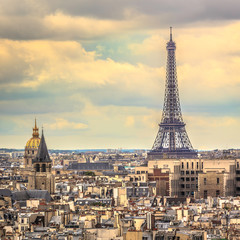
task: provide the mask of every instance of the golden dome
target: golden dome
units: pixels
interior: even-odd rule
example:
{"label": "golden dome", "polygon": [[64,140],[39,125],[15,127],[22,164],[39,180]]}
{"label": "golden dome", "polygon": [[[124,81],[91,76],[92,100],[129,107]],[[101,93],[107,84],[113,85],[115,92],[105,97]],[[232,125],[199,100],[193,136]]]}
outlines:
{"label": "golden dome", "polygon": [[25,148],[33,148],[37,149],[39,147],[40,141],[38,129],[39,130],[37,127],[36,120],[35,118],[35,128],[34,126],[33,131],[32,138],[28,140],[28,141]]}
{"label": "golden dome", "polygon": [[40,142],[40,138],[32,137],[31,140],[30,138],[26,144],[26,148],[36,148],[36,150],[39,146]]}

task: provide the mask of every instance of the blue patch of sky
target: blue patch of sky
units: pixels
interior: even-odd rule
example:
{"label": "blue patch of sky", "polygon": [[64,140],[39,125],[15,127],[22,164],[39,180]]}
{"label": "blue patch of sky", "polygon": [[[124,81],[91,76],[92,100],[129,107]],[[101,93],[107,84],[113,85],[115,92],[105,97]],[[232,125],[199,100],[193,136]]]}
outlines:
{"label": "blue patch of sky", "polygon": [[21,130],[23,130],[18,128],[16,123],[12,120],[8,118],[9,119],[0,119],[0,134],[3,135],[5,134],[10,135],[15,135],[17,133],[21,132]]}
{"label": "blue patch of sky", "polygon": [[144,39],[148,38],[150,36],[146,34],[131,34],[128,36],[124,36],[116,38],[116,37],[112,38],[94,41],[88,42],[80,42],[87,51],[95,51],[99,54],[98,58],[101,59],[105,60],[105,59],[109,58],[117,62],[127,62],[132,64],[136,64],[137,62],[137,57],[131,54],[131,52],[129,49],[129,44],[138,43],[142,43]]}
{"label": "blue patch of sky", "polygon": [[210,116],[226,116],[239,117],[240,115],[240,107],[239,103],[229,101],[227,102],[215,104],[204,104],[204,105],[196,103],[197,104],[186,104],[182,105],[182,110],[183,112],[187,112],[195,115],[199,115],[199,113],[205,113],[205,115]]}

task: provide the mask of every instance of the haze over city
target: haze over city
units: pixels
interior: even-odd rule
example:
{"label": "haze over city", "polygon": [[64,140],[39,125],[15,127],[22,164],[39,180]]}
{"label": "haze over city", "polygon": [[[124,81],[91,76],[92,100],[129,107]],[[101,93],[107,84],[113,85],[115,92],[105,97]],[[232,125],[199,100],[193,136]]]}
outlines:
{"label": "haze over city", "polygon": [[166,57],[166,44],[169,39],[169,27],[173,26],[173,38],[176,43],[177,70],[182,111],[188,134],[195,149],[239,148],[240,113],[239,109],[240,75],[240,40],[239,1],[199,1],[139,1],[62,1],[24,1],[0,0],[0,112],[0,137],[1,147],[23,148],[31,135],[35,117],[39,126],[44,126],[48,147],[52,149],[121,148],[151,148],[157,133],[161,119],[164,98]]}

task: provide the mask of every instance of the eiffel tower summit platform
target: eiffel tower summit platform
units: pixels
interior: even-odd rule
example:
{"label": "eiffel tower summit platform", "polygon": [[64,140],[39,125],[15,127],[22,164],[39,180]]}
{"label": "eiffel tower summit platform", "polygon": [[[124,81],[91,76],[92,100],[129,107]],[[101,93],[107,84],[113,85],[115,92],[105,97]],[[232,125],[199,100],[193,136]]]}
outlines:
{"label": "eiffel tower summit platform", "polygon": [[187,134],[183,120],[180,103],[178,85],[177,75],[176,60],[175,55],[176,45],[172,38],[172,29],[170,26],[170,39],[166,46],[167,52],[167,61],[166,74],[165,93],[163,111],[161,122],[159,125],[159,129],[151,151],[148,154],[148,160],[168,158],[186,158],[190,159],[193,158],[197,158],[197,152],[194,150]]}

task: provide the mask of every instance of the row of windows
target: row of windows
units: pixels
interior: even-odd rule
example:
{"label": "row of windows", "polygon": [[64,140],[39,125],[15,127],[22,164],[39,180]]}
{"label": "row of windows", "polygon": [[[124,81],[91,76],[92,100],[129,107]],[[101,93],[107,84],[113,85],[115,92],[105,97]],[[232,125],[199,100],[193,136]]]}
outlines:
{"label": "row of windows", "polygon": [[29,218],[26,218],[26,220],[23,218],[21,218],[21,223],[29,223]]}
{"label": "row of windows", "polygon": [[137,174],[138,174],[142,173],[140,174],[148,173],[148,171],[140,171],[142,172],[138,171],[137,170]]}
{"label": "row of windows", "polygon": [[[28,150],[28,154],[30,154],[30,150]],[[34,150],[32,150],[32,154],[34,154]]]}
{"label": "row of windows", "polygon": [[194,191],[189,192],[189,191],[186,192],[182,191],[181,194],[181,196],[193,196],[194,195]]}
{"label": "row of windows", "polygon": [[[142,192],[148,191],[148,188],[135,188],[136,191],[144,191]],[[133,192],[133,188],[128,188],[127,191],[128,193]]]}
{"label": "row of windows", "polygon": [[22,226],[21,229],[22,233],[23,232],[28,230],[28,226],[24,226],[26,227]]}
{"label": "row of windows", "polygon": [[199,171],[190,171],[186,170],[188,171],[181,171],[181,175],[185,175],[186,174],[187,175],[192,174],[190,175],[198,174]]}
{"label": "row of windows", "polygon": [[197,189],[198,188],[198,184],[194,185],[196,184],[188,184],[184,185],[186,184],[181,184],[180,186],[182,189],[187,188],[187,189],[192,188],[196,188]]}
{"label": "row of windows", "polygon": [[[35,168],[36,172],[46,172],[47,167],[46,164],[41,164],[43,165],[37,164],[36,163]],[[49,169],[51,169],[51,164],[49,164]]]}
{"label": "row of windows", "polygon": [[134,178],[130,177],[130,181],[139,181],[144,180],[144,176],[142,176],[142,180],[140,176],[139,178],[137,177]]}
{"label": "row of windows", "polygon": [[[191,168],[194,169],[194,162],[191,162]],[[199,169],[199,162],[196,162],[196,168]],[[186,163],[186,168],[189,169],[190,165],[189,167],[189,162]],[[182,169],[184,169],[184,162],[182,162]],[[202,163],[202,169],[203,167],[203,161]]]}
{"label": "row of windows", "polygon": [[198,181],[198,177],[194,178],[195,177],[189,178],[191,177],[185,177],[187,178],[182,177],[181,180],[182,181],[196,181],[194,180]]}
{"label": "row of windows", "polygon": [[130,197],[141,196],[146,196],[149,194],[147,193],[138,193],[134,194],[129,194],[126,196]]}

